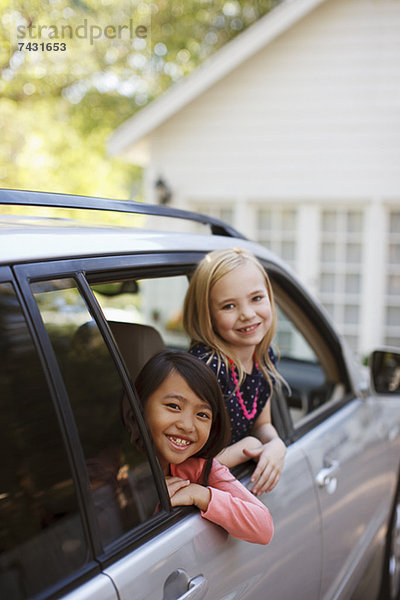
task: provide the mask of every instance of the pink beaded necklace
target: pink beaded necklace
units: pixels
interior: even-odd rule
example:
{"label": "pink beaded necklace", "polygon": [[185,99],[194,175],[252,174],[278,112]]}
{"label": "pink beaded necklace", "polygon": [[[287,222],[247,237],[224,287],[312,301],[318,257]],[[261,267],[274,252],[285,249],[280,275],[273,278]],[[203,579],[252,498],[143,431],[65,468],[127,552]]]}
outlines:
{"label": "pink beaded necklace", "polygon": [[[259,381],[256,389],[255,396],[251,412],[248,411],[244,403],[243,397],[241,392],[239,388],[239,382],[236,373],[234,360],[229,359],[229,363],[231,367],[231,372],[233,381],[235,385],[236,392],[236,396],[246,419],[249,420],[253,419],[256,414],[257,410],[257,406],[258,396],[260,381]],[[255,366],[258,372],[259,367],[257,361],[255,361]]]}

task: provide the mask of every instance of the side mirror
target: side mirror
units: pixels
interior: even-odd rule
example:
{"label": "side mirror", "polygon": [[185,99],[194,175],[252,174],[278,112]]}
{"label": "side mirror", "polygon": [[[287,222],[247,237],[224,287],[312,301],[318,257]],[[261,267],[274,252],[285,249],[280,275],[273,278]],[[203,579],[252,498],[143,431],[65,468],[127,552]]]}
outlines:
{"label": "side mirror", "polygon": [[371,382],[374,390],[377,394],[400,395],[400,348],[397,350],[393,349],[379,350],[373,351],[370,357]]}

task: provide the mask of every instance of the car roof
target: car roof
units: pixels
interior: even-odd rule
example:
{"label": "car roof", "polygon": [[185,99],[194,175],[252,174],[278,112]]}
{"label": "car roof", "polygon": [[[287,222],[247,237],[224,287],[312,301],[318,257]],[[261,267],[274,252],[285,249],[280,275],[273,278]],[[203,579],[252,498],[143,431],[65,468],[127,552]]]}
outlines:
{"label": "car roof", "polygon": [[[0,264],[7,265],[48,260],[106,256],[122,254],[149,252],[206,252],[215,249],[238,246],[247,248],[261,258],[274,263],[287,270],[287,265],[270,251],[255,243],[247,240],[230,226],[222,222],[200,214],[143,204],[139,206],[139,214],[122,215],[118,223],[114,224],[97,222],[98,214],[87,210],[83,221],[78,218],[51,217],[29,214],[32,210],[32,206],[52,206],[53,199],[58,208],[59,195],[24,192],[9,190],[0,190],[0,202],[5,197],[10,200],[5,203],[14,206],[11,200],[16,199],[16,205],[20,205],[19,198],[23,198],[18,214],[0,214]],[[61,208],[70,206],[69,199],[77,209],[81,199],[77,196],[61,196],[63,203]],[[125,213],[125,205],[132,212],[132,205],[127,202],[110,201],[112,207],[107,213],[115,212],[113,206]],[[197,233],[203,223],[210,226],[213,233]],[[82,197],[82,203],[88,205],[101,199],[94,199]],[[151,214],[143,214],[147,206]],[[134,223],[133,227],[128,225],[129,221]],[[8,206],[3,212],[10,210]],[[34,201],[30,204],[31,196]]]}
{"label": "car roof", "polygon": [[276,261],[272,254],[254,243],[226,237],[163,231],[89,227],[39,228],[35,230],[28,228],[24,229],[2,228],[0,223],[0,263],[9,265],[24,262],[69,258],[81,258],[86,257],[145,252],[180,251],[207,251],[215,249],[236,246],[247,247],[260,257]]}

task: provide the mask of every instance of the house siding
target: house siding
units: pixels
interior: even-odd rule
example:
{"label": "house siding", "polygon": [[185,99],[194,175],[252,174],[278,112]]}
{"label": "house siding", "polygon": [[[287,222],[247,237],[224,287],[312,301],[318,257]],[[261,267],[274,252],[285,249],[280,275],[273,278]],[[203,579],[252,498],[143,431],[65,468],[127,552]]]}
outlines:
{"label": "house siding", "polygon": [[154,166],[167,174],[172,187],[184,198],[210,196],[272,197],[368,199],[373,196],[398,197],[400,188],[400,37],[400,7],[397,0],[332,0],[325,3],[158,128],[152,136],[151,160]]}

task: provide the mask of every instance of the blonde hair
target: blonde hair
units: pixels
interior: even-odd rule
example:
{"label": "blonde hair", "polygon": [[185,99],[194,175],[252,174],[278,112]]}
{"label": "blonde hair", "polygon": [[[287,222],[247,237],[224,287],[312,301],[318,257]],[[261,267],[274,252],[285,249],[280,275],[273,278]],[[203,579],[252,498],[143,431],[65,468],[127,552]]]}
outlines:
{"label": "blonde hair", "polygon": [[268,331],[255,350],[255,356],[260,369],[267,380],[272,391],[271,373],[275,378],[277,382],[281,379],[269,355],[268,351],[276,331],[277,321],[277,316],[272,288],[268,275],[259,261],[250,251],[238,247],[213,251],[206,255],[198,265],[193,275],[185,297],[183,312],[183,326],[191,341],[191,347],[200,341],[210,347],[212,352],[207,362],[211,362],[215,355],[219,359],[218,370],[219,371],[222,359],[228,372],[229,366],[229,358],[233,359],[238,368],[240,386],[246,375],[242,364],[237,356],[232,356],[232,350],[214,330],[211,318],[210,301],[210,293],[213,286],[225,275],[247,262],[251,262],[258,268],[264,279],[271,307],[272,322]]}

